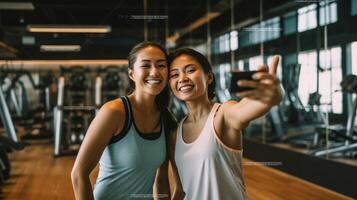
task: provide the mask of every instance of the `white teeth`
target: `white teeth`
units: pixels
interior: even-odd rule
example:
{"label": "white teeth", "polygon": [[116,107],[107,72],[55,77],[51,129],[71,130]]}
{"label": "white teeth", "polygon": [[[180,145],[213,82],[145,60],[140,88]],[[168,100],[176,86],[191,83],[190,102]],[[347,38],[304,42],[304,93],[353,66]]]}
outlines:
{"label": "white teeth", "polygon": [[193,86],[183,86],[182,88],[181,86],[179,90],[184,92],[189,90],[193,88]]}
{"label": "white teeth", "polygon": [[159,84],[162,82],[159,80],[147,80],[146,82],[150,84]]}

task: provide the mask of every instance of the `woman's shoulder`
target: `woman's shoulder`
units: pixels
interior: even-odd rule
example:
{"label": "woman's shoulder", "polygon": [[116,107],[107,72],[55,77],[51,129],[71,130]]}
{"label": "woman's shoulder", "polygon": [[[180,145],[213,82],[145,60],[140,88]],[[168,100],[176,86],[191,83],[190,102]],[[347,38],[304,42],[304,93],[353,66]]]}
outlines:
{"label": "woman's shoulder", "polygon": [[221,107],[224,108],[229,107],[238,103],[239,103],[239,101],[230,99],[231,100],[224,101],[226,102],[221,103]]}
{"label": "woman's shoulder", "polygon": [[125,108],[124,103],[121,98],[118,98],[107,102],[101,107],[100,112],[104,113],[105,115],[109,115],[114,117],[115,116],[119,118],[124,118],[125,116]]}

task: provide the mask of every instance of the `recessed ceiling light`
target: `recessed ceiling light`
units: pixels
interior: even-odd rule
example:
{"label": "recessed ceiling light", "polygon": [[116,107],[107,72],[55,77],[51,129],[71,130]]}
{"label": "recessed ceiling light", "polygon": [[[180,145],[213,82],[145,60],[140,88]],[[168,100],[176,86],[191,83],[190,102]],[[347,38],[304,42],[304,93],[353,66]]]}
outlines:
{"label": "recessed ceiling light", "polygon": [[111,32],[111,27],[109,26],[103,26],[77,25],[27,25],[27,30],[30,32],[40,32],[59,33],[106,33]]}
{"label": "recessed ceiling light", "polygon": [[34,10],[34,5],[30,2],[0,2],[0,10]]}
{"label": "recessed ceiling light", "polygon": [[41,45],[40,48],[41,51],[50,52],[57,51],[66,52],[70,51],[75,52],[79,52],[81,50],[81,46],[79,45]]}

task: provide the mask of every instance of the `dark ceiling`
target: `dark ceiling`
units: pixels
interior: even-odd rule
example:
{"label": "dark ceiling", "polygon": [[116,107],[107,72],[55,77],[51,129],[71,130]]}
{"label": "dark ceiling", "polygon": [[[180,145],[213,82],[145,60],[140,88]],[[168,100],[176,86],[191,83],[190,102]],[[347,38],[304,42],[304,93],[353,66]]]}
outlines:
{"label": "dark ceiling", "polygon": [[[132,46],[139,42],[144,40],[144,17],[147,17],[147,27],[148,39],[157,41],[164,45],[167,35],[173,35],[176,31],[181,30],[206,14],[207,10],[206,1],[198,0],[147,0],[147,7],[146,16],[144,13],[144,0],[104,0],[100,1],[50,0],[32,0],[35,10],[4,10],[0,8],[0,59],[7,59],[119,59],[126,58],[128,52]],[[58,33],[31,33],[26,30],[28,24],[74,25],[110,25],[112,30],[110,33],[100,34]],[[211,30],[212,33],[222,31],[228,27],[230,23],[230,0],[209,0],[211,11],[219,11],[222,15],[212,21]],[[255,17],[259,15],[259,0],[233,0],[235,7],[235,21],[237,22],[251,17]],[[79,44],[82,48],[80,52],[40,52],[40,46],[45,44]],[[206,26],[201,26],[189,34],[184,35],[179,41],[184,44],[186,40],[200,42],[205,41],[206,35]],[[288,1],[278,0],[264,2],[264,11],[280,5]],[[35,39],[35,44],[24,44],[23,39],[24,36],[29,36]]]}

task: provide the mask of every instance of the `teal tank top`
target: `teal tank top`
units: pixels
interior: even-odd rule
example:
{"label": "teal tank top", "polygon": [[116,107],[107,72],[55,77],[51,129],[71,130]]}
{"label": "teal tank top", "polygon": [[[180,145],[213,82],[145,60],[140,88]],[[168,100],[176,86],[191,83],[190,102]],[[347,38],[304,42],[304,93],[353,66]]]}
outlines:
{"label": "teal tank top", "polygon": [[150,134],[142,134],[137,128],[133,119],[132,110],[128,97],[121,97],[125,107],[126,114],[124,127],[121,133],[112,138],[110,142],[105,149],[99,161],[99,172],[94,189],[94,199],[99,200],[108,199],[112,200],[117,199],[152,199],[153,185],[157,170],[166,159],[166,142],[163,121],[161,117],[161,127],[159,132]]}

